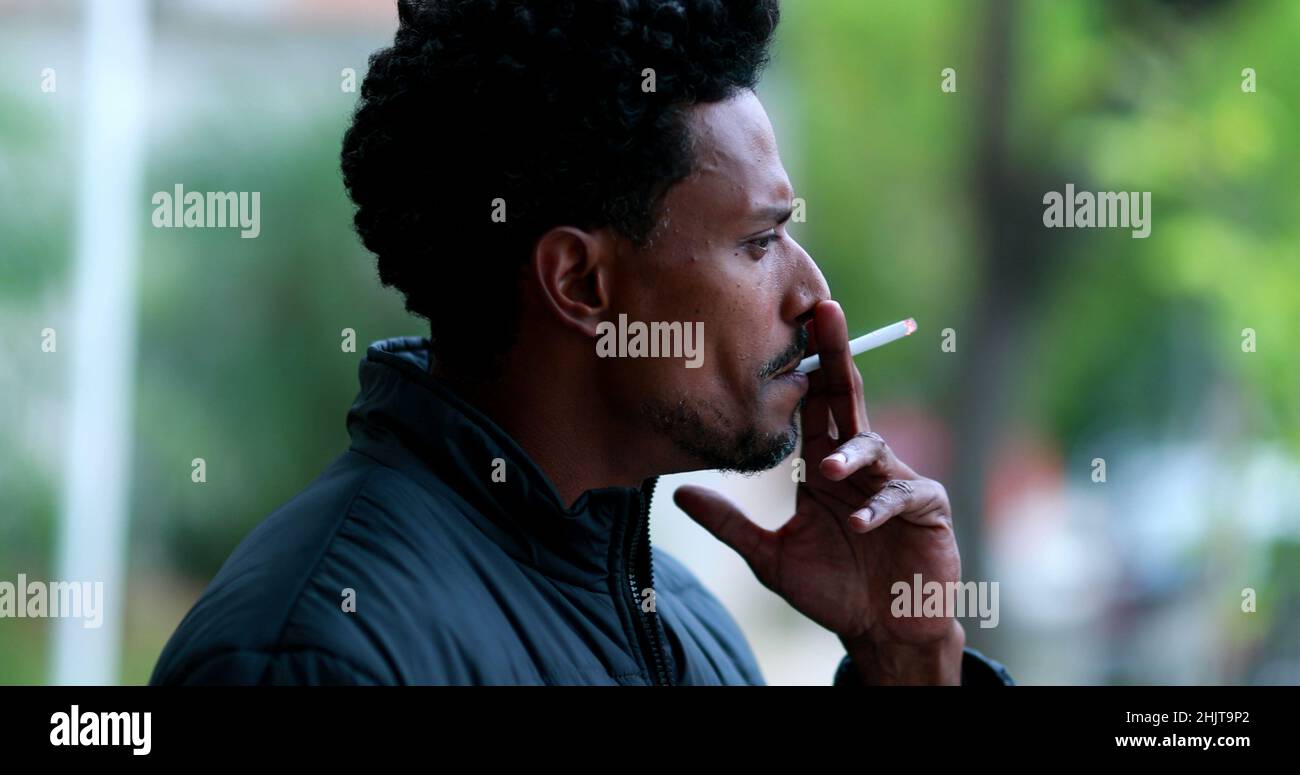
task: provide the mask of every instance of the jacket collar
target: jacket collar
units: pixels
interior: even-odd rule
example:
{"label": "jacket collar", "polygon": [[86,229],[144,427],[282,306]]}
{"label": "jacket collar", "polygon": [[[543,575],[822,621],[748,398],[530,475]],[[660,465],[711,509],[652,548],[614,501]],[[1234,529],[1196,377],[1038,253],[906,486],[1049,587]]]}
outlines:
{"label": "jacket collar", "polygon": [[511,555],[549,575],[587,588],[605,587],[610,574],[623,570],[623,538],[642,516],[642,505],[650,499],[658,477],[647,478],[640,488],[610,487],[585,491],[572,506],[567,506],[548,477],[505,431],[429,372],[429,340],[416,337],[399,337],[371,344],[359,368],[361,390],[346,418],[353,448],[430,486],[439,478],[470,505],[470,516]]}

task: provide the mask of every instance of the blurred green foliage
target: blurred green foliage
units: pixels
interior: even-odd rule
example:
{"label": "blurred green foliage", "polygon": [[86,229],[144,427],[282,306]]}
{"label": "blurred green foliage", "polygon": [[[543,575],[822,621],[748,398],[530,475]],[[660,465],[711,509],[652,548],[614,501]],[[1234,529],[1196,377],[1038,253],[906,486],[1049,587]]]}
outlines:
{"label": "blurred green foliage", "polygon": [[[1081,190],[1151,190],[1154,203],[1153,235],[1133,240],[1126,230],[1057,230],[1045,239],[1045,249],[1024,255],[1027,273],[1040,261],[1052,269],[1035,291],[1026,369],[1011,380],[1025,418],[1044,425],[1068,447],[1101,424],[1159,428],[1198,403],[1215,380],[1235,384],[1249,407],[1245,436],[1282,439],[1300,450],[1300,363],[1288,338],[1300,330],[1300,96],[1295,36],[1300,30],[1300,5],[1293,3],[1030,2],[1013,4],[1014,43],[1005,127],[1013,170],[1038,196],[1072,182]],[[776,64],[798,92],[787,116],[801,142],[802,176],[794,182],[811,213],[800,238],[823,268],[855,331],[914,315],[929,338],[969,318],[972,305],[997,305],[1010,299],[975,295],[984,227],[972,202],[980,100],[987,90],[986,18],[995,4],[925,1],[910,3],[786,3]],[[947,364],[933,357],[933,338],[924,346],[890,348],[858,361],[870,386],[883,396],[922,392],[927,399],[941,398]],[[948,66],[959,73],[956,94],[940,93],[940,70]],[[1242,68],[1256,69],[1258,93],[1242,93]],[[1243,354],[1241,331],[1257,330],[1257,352]],[[1181,421],[1181,432],[1196,437],[1203,428]]]}

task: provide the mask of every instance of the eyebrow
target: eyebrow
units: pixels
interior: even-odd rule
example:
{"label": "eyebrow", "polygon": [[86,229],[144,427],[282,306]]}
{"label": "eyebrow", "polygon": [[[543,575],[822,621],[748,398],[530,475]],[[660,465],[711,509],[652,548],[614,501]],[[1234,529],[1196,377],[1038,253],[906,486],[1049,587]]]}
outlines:
{"label": "eyebrow", "polygon": [[778,205],[780,206],[765,207],[752,211],[748,219],[754,221],[783,223],[791,217],[793,210],[792,206],[788,205]]}

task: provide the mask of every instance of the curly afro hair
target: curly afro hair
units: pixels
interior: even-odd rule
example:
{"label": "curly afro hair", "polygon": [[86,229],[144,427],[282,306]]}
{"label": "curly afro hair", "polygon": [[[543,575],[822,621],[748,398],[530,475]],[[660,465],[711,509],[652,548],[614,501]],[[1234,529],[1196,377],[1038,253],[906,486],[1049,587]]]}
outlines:
{"label": "curly afro hair", "polygon": [[[354,226],[365,247],[376,255],[380,281],[404,294],[407,310],[428,320],[435,358],[456,372],[488,376],[512,343],[518,320],[517,278],[539,236],[559,224],[594,230],[609,225],[641,248],[653,231],[665,191],[692,171],[691,141],[683,110],[694,104],[721,101],[755,85],[768,61],[768,48],[780,16],[775,0],[398,0],[399,24],[393,46],[374,52],[341,153],[343,180],[356,209]],[[495,199],[505,201],[505,222],[492,218]],[[653,69],[654,90],[646,90],[646,68]]]}

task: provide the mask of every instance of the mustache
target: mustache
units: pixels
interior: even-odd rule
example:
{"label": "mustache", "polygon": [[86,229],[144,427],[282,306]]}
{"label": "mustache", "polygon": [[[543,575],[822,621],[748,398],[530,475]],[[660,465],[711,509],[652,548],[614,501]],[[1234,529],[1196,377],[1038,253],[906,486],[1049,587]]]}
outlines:
{"label": "mustache", "polygon": [[809,336],[805,326],[800,326],[796,332],[795,340],[792,344],[771,360],[764,364],[759,375],[761,379],[766,379],[790,364],[795,358],[803,355],[806,350]]}

